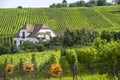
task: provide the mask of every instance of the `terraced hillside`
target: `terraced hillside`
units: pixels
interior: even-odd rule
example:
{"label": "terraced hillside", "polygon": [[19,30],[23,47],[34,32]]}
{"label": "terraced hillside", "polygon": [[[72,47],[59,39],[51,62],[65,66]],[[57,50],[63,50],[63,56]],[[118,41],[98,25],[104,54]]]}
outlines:
{"label": "terraced hillside", "polygon": [[15,9],[0,9],[0,41],[11,40],[11,38],[5,38],[8,37],[13,36],[22,26],[28,23],[35,24],[39,23],[40,24],[44,24],[48,26],[54,30],[56,31],[65,29],[66,28],[72,29],[87,28],[92,28],[100,31],[105,30],[116,30],[120,29],[120,6],[105,6],[103,7],[98,7],[84,8],[86,7],[80,8],[35,8]]}

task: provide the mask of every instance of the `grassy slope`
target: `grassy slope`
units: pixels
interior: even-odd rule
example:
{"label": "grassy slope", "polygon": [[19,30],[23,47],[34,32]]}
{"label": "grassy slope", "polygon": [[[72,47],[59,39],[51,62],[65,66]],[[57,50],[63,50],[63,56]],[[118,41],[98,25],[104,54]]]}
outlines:
{"label": "grassy slope", "polygon": [[59,8],[61,9],[55,8],[52,9],[48,8],[44,9],[46,8],[28,9],[0,9],[0,35],[5,36],[5,35],[9,35],[11,36],[17,32],[24,24],[30,23],[34,24],[39,23],[41,24],[42,23],[47,25],[53,29],[53,30],[58,31],[58,30],[67,28],[72,29],[76,29],[85,27],[86,28],[90,27],[99,30],[104,30],[104,29],[108,30],[108,27],[111,30],[116,29],[120,29],[120,14],[118,13],[111,13],[114,11],[119,11],[120,6],[108,6],[106,7],[101,7],[83,8]]}

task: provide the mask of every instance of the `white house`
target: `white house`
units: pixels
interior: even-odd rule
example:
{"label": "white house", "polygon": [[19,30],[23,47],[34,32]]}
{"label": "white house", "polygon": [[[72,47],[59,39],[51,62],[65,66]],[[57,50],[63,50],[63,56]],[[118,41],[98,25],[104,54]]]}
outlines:
{"label": "white house", "polygon": [[56,36],[55,32],[50,29],[50,28],[45,25],[41,24],[33,24],[35,25],[31,24],[26,24],[28,25],[25,25],[15,34],[13,40],[14,38],[14,43],[18,48],[23,42],[24,41],[30,41],[36,43],[40,41],[41,40],[45,41],[49,41],[51,37],[55,37]]}

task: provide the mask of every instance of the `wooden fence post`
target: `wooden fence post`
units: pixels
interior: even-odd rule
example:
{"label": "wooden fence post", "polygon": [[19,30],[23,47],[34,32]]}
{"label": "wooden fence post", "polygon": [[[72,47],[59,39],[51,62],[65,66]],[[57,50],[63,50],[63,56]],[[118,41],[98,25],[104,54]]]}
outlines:
{"label": "wooden fence post", "polygon": [[3,80],[6,80],[6,76],[5,69],[7,63],[7,59],[5,59],[4,65],[3,70],[4,68],[3,76]]}

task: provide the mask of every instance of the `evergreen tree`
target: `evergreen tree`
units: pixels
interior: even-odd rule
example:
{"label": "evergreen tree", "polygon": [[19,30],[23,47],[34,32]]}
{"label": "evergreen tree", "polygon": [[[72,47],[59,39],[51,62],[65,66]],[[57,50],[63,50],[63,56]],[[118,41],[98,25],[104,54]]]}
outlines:
{"label": "evergreen tree", "polygon": [[63,0],[62,5],[62,7],[67,7],[67,1],[65,0]]}
{"label": "evergreen tree", "polygon": [[102,6],[106,5],[107,1],[106,3],[106,0],[98,0],[97,2],[97,6]]}
{"label": "evergreen tree", "polygon": [[62,5],[63,3],[67,4],[67,1],[65,0],[63,0]]}

